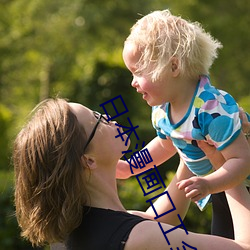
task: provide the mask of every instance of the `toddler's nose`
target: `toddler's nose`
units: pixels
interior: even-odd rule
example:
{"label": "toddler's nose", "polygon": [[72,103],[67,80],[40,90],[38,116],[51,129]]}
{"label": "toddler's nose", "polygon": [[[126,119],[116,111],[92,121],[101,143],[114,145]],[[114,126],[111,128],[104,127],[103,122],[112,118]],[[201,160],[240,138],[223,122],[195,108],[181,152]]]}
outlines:
{"label": "toddler's nose", "polygon": [[136,80],[135,81],[134,77],[131,83],[131,86],[135,88],[136,88],[138,84]]}

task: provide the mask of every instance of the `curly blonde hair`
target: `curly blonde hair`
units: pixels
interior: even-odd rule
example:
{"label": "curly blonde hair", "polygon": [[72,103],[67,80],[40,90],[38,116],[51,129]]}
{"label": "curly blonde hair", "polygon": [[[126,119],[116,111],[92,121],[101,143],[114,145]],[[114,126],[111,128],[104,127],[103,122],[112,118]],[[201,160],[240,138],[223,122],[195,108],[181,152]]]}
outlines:
{"label": "curly blonde hair", "polygon": [[[143,17],[137,21],[131,29],[131,32],[124,43],[132,43],[142,54],[138,64],[138,72],[146,72],[152,75],[152,80],[154,81],[158,79],[164,74],[164,70],[168,65],[173,57],[178,58],[180,73],[193,79],[200,75],[209,73],[209,70],[214,60],[217,56],[217,50],[222,47],[221,43],[215,39],[208,33],[207,34],[198,22],[189,22],[179,17],[172,15],[169,10],[165,10],[161,11],[155,11]],[[150,63],[154,67],[149,67]]]}
{"label": "curly blonde hair", "polygon": [[83,150],[86,140],[85,130],[79,123],[76,116],[72,113],[66,100],[60,99],[47,99],[36,107],[30,120],[17,136],[14,143],[13,156],[13,161],[15,173],[15,196],[16,214],[18,222],[22,230],[22,236],[29,240],[32,244],[37,246],[55,242],[64,242],[71,231],[79,225],[82,219],[83,207],[86,201],[86,190],[84,187],[84,164],[82,160]]}

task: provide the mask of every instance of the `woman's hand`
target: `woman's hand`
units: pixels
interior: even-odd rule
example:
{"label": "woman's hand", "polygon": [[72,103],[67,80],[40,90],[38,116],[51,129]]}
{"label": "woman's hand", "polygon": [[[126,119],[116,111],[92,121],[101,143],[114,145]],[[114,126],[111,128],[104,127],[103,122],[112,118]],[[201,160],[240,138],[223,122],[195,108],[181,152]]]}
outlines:
{"label": "woman's hand", "polygon": [[[182,190],[186,193],[186,197],[191,199],[193,201],[197,201],[202,198],[203,198],[210,193],[211,193],[212,189],[209,184],[209,181],[206,180],[206,177],[191,177],[191,178],[184,180],[181,181],[177,183],[177,187],[181,190]],[[205,141],[197,141],[198,145],[206,155],[215,169],[219,169],[225,162],[225,160],[223,156],[214,146],[210,145]],[[250,122],[249,122],[246,114],[242,108],[240,108],[240,118],[242,122],[242,129],[245,134],[248,141],[250,144]]]}
{"label": "woman's hand", "polygon": [[249,122],[246,114],[242,108],[239,109],[240,113],[240,118],[242,122],[242,130],[244,133],[246,137],[246,138],[250,144],[249,140],[250,142],[250,122]]}

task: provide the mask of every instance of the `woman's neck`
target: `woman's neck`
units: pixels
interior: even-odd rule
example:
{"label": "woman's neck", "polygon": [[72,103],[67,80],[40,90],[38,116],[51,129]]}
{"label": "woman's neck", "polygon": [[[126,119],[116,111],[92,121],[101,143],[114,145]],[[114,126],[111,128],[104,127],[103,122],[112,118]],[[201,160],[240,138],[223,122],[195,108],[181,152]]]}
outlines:
{"label": "woman's neck", "polygon": [[126,211],[121,202],[118,195],[116,178],[115,177],[115,171],[114,173],[115,168],[110,168],[108,169],[101,166],[91,170],[90,174],[87,178],[87,184],[86,184],[90,199],[87,205],[89,206],[102,208],[115,210],[118,211]]}

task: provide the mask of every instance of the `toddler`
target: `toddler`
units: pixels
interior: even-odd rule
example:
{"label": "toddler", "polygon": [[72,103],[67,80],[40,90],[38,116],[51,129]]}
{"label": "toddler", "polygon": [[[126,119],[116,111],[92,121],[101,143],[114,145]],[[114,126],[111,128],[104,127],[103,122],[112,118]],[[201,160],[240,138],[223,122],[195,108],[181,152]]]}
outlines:
{"label": "toddler", "polygon": [[[187,197],[197,202],[202,210],[210,198],[210,194],[218,193],[237,185],[244,181],[250,173],[250,153],[249,146],[241,129],[238,106],[232,96],[224,91],[216,89],[211,83],[209,75],[209,70],[214,60],[217,56],[217,50],[222,47],[221,43],[204,30],[199,23],[187,21],[171,14],[169,10],[153,12],[143,17],[132,27],[131,32],[124,44],[123,57],[126,66],[133,75],[132,85],[152,109],[152,123],[157,133],[157,137],[146,146],[151,154],[153,160],[152,165],[159,165],[174,155],[176,151],[195,176],[179,182],[178,187],[184,190]],[[212,165],[204,153],[197,145],[200,140],[215,146],[222,154],[226,161],[218,170],[213,171]],[[122,165],[128,163],[118,164],[118,173],[122,171]],[[136,174],[146,170],[145,168],[141,170],[137,170]],[[150,163],[147,168],[151,167]]]}

